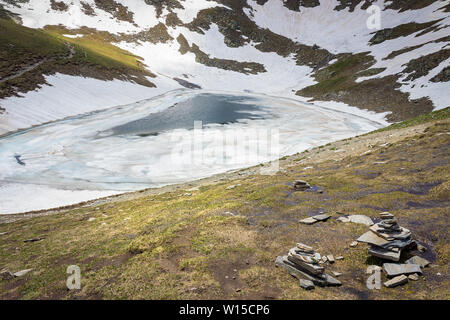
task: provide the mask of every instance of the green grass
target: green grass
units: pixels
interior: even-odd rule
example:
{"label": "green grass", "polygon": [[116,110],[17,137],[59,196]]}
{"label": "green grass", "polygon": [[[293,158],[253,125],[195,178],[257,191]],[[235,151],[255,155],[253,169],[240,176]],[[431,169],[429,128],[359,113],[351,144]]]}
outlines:
{"label": "green grass", "polygon": [[408,120],[393,124],[387,127],[379,129],[373,132],[380,132],[404,128],[425,123],[438,120],[442,120],[446,119],[450,117],[450,107],[446,108],[422,115],[416,117]]}

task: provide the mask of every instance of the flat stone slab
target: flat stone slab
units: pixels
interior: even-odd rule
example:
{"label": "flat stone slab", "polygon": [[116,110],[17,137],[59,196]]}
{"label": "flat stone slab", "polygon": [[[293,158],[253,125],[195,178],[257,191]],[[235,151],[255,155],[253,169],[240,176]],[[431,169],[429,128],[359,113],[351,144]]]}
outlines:
{"label": "flat stone slab", "polygon": [[334,263],[335,261],[335,259],[333,255],[327,255],[327,259],[330,263]]}
{"label": "flat stone slab", "polygon": [[405,274],[410,274],[417,273],[421,274],[422,272],[420,265],[416,264],[401,264],[387,263],[383,263],[383,268],[387,275],[391,277],[400,275]]}
{"label": "flat stone slab", "polygon": [[367,216],[363,215],[351,215],[346,218],[350,221],[349,222],[355,223],[362,224],[369,226],[371,226],[374,224],[371,218]]}
{"label": "flat stone slab", "polygon": [[404,275],[400,275],[390,280],[385,282],[384,285],[385,286],[388,288],[392,288],[401,285],[406,284],[408,281],[408,277]]}
{"label": "flat stone slab", "polygon": [[325,221],[331,217],[330,215],[326,214],[321,214],[313,216],[312,217],[312,218],[318,221]]}
{"label": "flat stone slab", "polygon": [[400,257],[401,251],[396,252],[379,247],[373,246],[371,246],[368,250],[369,254],[384,259],[394,261],[396,262],[400,260]]}
{"label": "flat stone slab", "polygon": [[359,237],[356,241],[365,243],[372,244],[378,246],[383,246],[389,244],[389,241],[383,238],[378,236],[378,235],[371,231],[368,231]]}
{"label": "flat stone slab", "polygon": [[408,279],[414,281],[418,281],[419,279],[419,275],[417,274],[410,274],[408,277]]}
{"label": "flat stone slab", "polygon": [[306,290],[311,290],[315,288],[314,283],[312,281],[303,279],[298,280],[300,281],[300,287]]}
{"label": "flat stone slab", "polygon": [[302,251],[305,252],[310,253],[314,253],[314,249],[311,247],[305,244],[301,243],[296,243],[296,247]]}
{"label": "flat stone slab", "polygon": [[310,225],[315,223],[319,221],[311,217],[309,217],[304,219],[303,219],[299,221],[300,223]]}
{"label": "flat stone slab", "polygon": [[20,277],[25,275],[34,269],[24,269],[26,270],[22,270],[15,273],[14,274],[15,277]]}
{"label": "flat stone slab", "polygon": [[370,227],[371,232],[372,231],[379,236],[388,240],[402,239],[406,239],[410,237],[411,236],[411,232],[407,229],[402,227],[400,227],[400,231],[391,231],[387,230],[384,228],[378,223]]}
{"label": "flat stone slab", "polygon": [[407,260],[406,259],[406,263],[409,264],[414,264],[419,265],[423,268],[429,265],[430,263],[429,261],[421,257],[417,256],[414,256]]}

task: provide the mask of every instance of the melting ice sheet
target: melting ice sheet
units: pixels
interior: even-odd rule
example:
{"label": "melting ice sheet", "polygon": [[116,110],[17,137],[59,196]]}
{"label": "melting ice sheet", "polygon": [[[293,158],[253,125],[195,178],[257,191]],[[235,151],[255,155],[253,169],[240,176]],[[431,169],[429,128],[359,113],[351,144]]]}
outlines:
{"label": "melting ice sheet", "polygon": [[[284,98],[279,98],[261,95],[195,91],[174,91],[158,97],[128,105],[66,119],[25,130],[0,138],[0,214],[6,214],[53,208],[120,193],[188,181],[277,159],[285,155],[300,152],[311,147],[370,131],[384,125],[360,116],[319,107]],[[199,130],[199,123],[194,121],[202,121],[203,129]]]}

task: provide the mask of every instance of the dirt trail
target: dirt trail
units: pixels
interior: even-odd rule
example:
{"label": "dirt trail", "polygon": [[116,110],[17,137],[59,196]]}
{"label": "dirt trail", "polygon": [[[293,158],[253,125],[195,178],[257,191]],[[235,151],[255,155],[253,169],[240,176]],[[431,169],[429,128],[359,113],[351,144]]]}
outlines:
{"label": "dirt trail", "polygon": [[15,74],[2,79],[0,79],[0,84],[7,81],[12,80],[21,76],[28,72],[33,70],[43,63],[47,61],[47,59],[42,59],[42,60],[32,65],[27,67],[19,72]]}

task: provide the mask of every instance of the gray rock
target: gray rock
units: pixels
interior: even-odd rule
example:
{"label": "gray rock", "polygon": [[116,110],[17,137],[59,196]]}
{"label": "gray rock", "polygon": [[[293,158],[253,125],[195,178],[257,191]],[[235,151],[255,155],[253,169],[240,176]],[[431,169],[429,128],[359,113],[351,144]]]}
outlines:
{"label": "gray rock", "polygon": [[393,219],[394,217],[395,216],[388,212],[383,212],[379,214],[381,219]]}
{"label": "gray rock", "polygon": [[383,263],[383,268],[387,275],[391,277],[394,276],[402,275],[403,274],[422,273],[420,266],[421,265],[415,264],[401,264],[387,263]]}
{"label": "gray rock", "polygon": [[306,279],[311,281],[316,285],[323,287],[327,285],[326,277],[325,275],[315,276],[297,269],[295,265],[290,262],[287,258],[287,256],[278,256],[276,259],[275,263],[276,265],[285,269],[293,276],[300,280],[301,279]]}
{"label": "gray rock", "polygon": [[418,281],[419,279],[419,275],[415,273],[414,274],[410,274],[408,277],[408,279],[414,281]]}
{"label": "gray rock", "polygon": [[358,243],[359,242],[353,241],[354,242],[350,243],[350,247],[356,247]]}
{"label": "gray rock", "polygon": [[378,235],[371,231],[368,231],[359,237],[356,241],[370,244],[378,246],[383,246],[389,244],[389,241],[383,238],[378,236]]}
{"label": "gray rock", "polygon": [[345,258],[342,256],[338,256],[334,259],[338,260],[342,260]]}
{"label": "gray rock", "polygon": [[304,190],[310,189],[311,187],[306,181],[300,180],[296,180],[295,182],[294,180],[293,186],[295,190],[303,191]]}
{"label": "gray rock", "polygon": [[316,215],[312,217],[314,219],[318,221],[325,221],[331,217],[330,215],[326,214],[318,214],[320,215]]}
{"label": "gray rock", "polygon": [[330,275],[326,273],[325,272],[326,281],[326,285],[329,286],[341,286],[342,284],[341,282]]}
{"label": "gray rock", "polygon": [[310,254],[314,253],[314,249],[311,247],[305,244],[301,243],[296,243],[296,247],[300,250],[307,253],[312,253]]}
{"label": "gray rock", "polygon": [[408,277],[407,277],[404,275],[400,275],[390,280],[385,282],[384,285],[385,286],[388,288],[392,288],[397,286],[402,285],[408,282]]}
{"label": "gray rock", "polygon": [[335,261],[334,256],[330,254],[331,255],[327,255],[327,259],[330,263],[334,263]]}
{"label": "gray rock", "polygon": [[347,217],[348,220],[353,223],[363,224],[368,226],[372,226],[374,224],[371,218],[364,215],[351,215]]}
{"label": "gray rock", "polygon": [[324,269],[321,265],[320,267],[314,258],[314,260],[307,256],[303,256],[299,254],[297,254],[291,249],[287,258],[291,263],[295,264],[296,267],[301,269],[302,270],[309,272],[315,275],[319,275],[324,273]]}
{"label": "gray rock", "polygon": [[25,275],[34,269],[24,269],[26,270],[22,270],[15,273],[14,274],[15,277],[20,277]]}
{"label": "gray rock", "polygon": [[371,246],[368,250],[369,254],[384,259],[394,261],[396,262],[400,260],[400,256],[401,252],[400,250],[397,252],[379,247],[375,246]]}
{"label": "gray rock", "polygon": [[409,264],[414,264],[418,265],[423,268],[429,265],[430,263],[429,261],[421,257],[417,256],[414,256],[407,260],[406,259],[406,263]]}
{"label": "gray rock", "polygon": [[342,275],[342,273],[333,271],[334,272],[332,272],[335,277],[338,277]]}
{"label": "gray rock", "polygon": [[309,217],[304,219],[303,219],[299,221],[300,223],[310,225],[315,223],[319,221],[311,217]]}
{"label": "gray rock", "polygon": [[346,223],[351,221],[346,217],[341,217],[337,218],[337,222],[338,221]]}
{"label": "gray rock", "polygon": [[315,288],[314,283],[312,281],[303,279],[300,279],[300,287],[306,290],[311,290]]}

